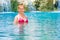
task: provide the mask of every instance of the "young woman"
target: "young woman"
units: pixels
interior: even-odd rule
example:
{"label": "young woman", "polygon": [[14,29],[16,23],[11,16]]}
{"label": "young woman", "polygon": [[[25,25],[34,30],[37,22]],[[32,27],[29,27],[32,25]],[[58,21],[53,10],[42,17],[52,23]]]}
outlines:
{"label": "young woman", "polygon": [[15,17],[14,22],[14,24],[19,25],[17,26],[22,27],[23,25],[28,23],[28,19],[27,18],[24,14],[24,5],[23,4],[19,4],[18,7],[18,13]]}

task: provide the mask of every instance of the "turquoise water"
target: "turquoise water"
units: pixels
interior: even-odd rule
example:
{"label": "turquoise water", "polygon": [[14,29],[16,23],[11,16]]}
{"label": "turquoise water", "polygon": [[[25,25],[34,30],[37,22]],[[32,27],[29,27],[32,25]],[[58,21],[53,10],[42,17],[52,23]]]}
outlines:
{"label": "turquoise water", "polygon": [[15,16],[17,13],[13,12],[8,13],[10,12],[5,13],[7,12],[3,13],[1,11],[0,16],[0,40],[60,40],[60,13],[59,15],[60,12],[26,12],[25,14],[28,18],[29,22],[28,25],[26,25],[23,29],[22,27],[22,32],[20,31],[21,29],[20,29],[15,25],[13,25],[13,21]]}

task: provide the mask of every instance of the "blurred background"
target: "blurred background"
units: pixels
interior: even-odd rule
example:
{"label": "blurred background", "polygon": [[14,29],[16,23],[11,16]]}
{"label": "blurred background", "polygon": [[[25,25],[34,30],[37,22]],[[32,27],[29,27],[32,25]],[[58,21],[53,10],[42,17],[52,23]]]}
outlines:
{"label": "blurred background", "polygon": [[5,11],[12,11],[17,12],[17,5],[20,3],[24,3],[25,7],[25,11],[33,11],[31,10],[36,11],[57,11],[60,7],[58,7],[59,2],[58,4],[59,0],[0,0],[0,12]]}

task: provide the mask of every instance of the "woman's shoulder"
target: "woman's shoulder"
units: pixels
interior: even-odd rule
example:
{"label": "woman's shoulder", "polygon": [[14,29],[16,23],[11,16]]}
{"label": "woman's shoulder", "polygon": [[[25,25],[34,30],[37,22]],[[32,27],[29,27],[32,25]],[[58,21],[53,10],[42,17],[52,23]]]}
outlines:
{"label": "woman's shoulder", "polygon": [[18,18],[19,15],[16,15],[15,18]]}

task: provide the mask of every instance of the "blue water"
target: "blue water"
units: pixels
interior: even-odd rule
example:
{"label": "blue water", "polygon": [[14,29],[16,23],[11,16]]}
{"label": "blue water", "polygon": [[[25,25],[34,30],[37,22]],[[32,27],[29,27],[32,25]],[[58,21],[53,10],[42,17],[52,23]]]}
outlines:
{"label": "blue water", "polygon": [[59,15],[60,12],[25,12],[25,14],[28,18],[29,22],[28,25],[26,25],[23,29],[22,27],[22,32],[20,32],[20,29],[15,25],[13,25],[13,23],[14,17],[18,14],[14,12],[12,12],[8,13],[10,12],[5,13],[7,12],[3,13],[1,11],[0,16],[0,40],[60,40],[60,13]]}

